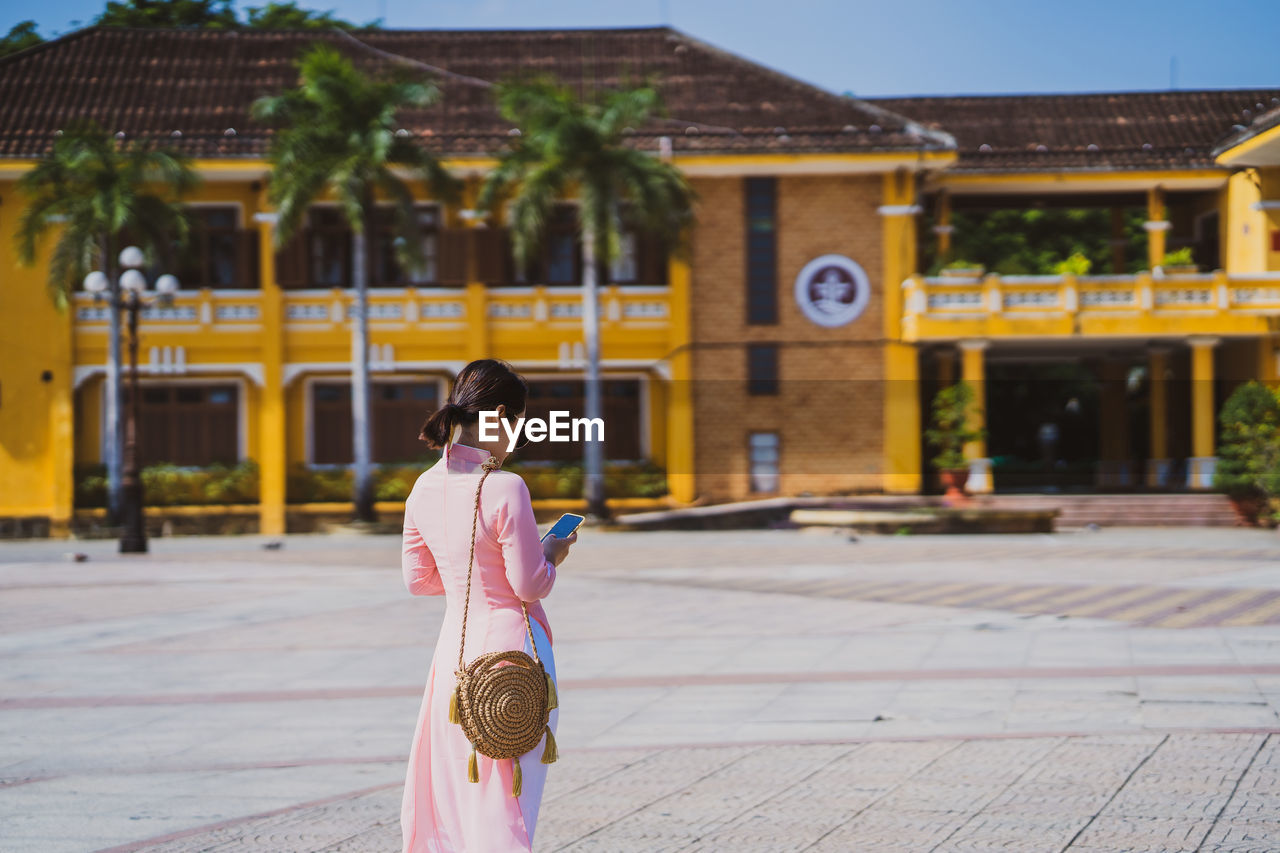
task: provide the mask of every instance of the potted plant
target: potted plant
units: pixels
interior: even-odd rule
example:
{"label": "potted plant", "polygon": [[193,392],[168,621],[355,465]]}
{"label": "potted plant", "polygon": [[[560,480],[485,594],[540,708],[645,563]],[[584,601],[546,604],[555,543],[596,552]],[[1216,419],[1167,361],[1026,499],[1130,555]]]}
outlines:
{"label": "potted plant", "polygon": [[970,421],[973,412],[974,390],[967,382],[960,381],[938,392],[931,404],[930,426],[925,432],[926,440],[937,449],[938,453],[931,461],[939,473],[949,503],[958,503],[965,499],[964,489],[969,476],[968,462],[963,453],[964,445],[985,437],[985,430],[973,428]]}
{"label": "potted plant", "polygon": [[1214,487],[1227,495],[1241,525],[1256,526],[1261,511],[1269,504],[1270,491],[1280,480],[1276,472],[1280,467],[1280,400],[1275,392],[1259,382],[1251,381],[1238,386],[1224,404],[1219,416],[1221,431],[1217,452],[1218,458],[1214,474]]}
{"label": "potted plant", "polygon": [[958,259],[950,262],[942,267],[941,272],[944,277],[970,280],[980,278],[985,272],[985,266],[966,260]]}
{"label": "potted plant", "polygon": [[1061,275],[1069,274],[1077,277],[1086,275],[1091,271],[1092,261],[1084,254],[1077,251],[1065,259],[1056,263],[1053,268],[1054,273]]}
{"label": "potted plant", "polygon": [[1199,267],[1194,262],[1192,250],[1190,247],[1185,247],[1166,253],[1161,262],[1160,268],[1163,273],[1168,275],[1193,274],[1199,271]]}

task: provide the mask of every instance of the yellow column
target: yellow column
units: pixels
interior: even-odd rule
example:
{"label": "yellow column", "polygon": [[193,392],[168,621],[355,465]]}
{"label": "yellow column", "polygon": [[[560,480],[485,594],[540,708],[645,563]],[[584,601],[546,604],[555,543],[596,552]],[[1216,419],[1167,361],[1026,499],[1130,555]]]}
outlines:
{"label": "yellow column", "polygon": [[916,493],[922,489],[921,424],[919,385],[918,351],[915,346],[902,340],[903,303],[902,283],[915,269],[917,248],[916,217],[919,211],[916,201],[914,176],[903,169],[884,175],[882,190],[883,205],[879,210],[882,220],[884,326],[884,369],[885,383],[883,433],[883,491],[897,493]]}
{"label": "yellow column", "polygon": [[283,379],[284,349],[284,297],[275,277],[275,253],[274,249],[275,213],[268,212],[265,196],[259,199],[259,212],[255,217],[259,227],[259,272],[261,291],[261,360],[263,371],[263,383],[259,394],[257,418],[259,431],[258,456],[260,490],[259,529],[264,535],[280,535],[286,532],[287,433],[285,394]]}
{"label": "yellow column", "polygon": [[1215,337],[1194,337],[1189,339],[1192,360],[1192,456],[1188,464],[1188,487],[1195,489],[1211,489],[1215,463],[1214,356],[1214,350],[1220,340]]}
{"label": "yellow column", "polygon": [[693,389],[691,307],[691,273],[688,261],[673,255],[669,261],[669,299],[671,355],[669,359],[670,371],[670,388],[667,396],[666,443],[666,465],[669,494],[675,501],[686,503],[693,501],[696,496],[696,473],[694,467],[694,433],[695,427]]}
{"label": "yellow column", "polygon": [[488,291],[483,283],[471,281],[467,283],[465,295],[467,326],[466,337],[466,353],[468,361],[491,356],[490,349],[488,311]]}
{"label": "yellow column", "polygon": [[[984,353],[989,344],[986,340],[965,340],[958,343],[961,354],[961,378],[972,388],[974,395],[969,421],[970,426],[975,429],[985,428],[986,422],[985,365]],[[990,470],[991,462],[987,455],[986,439],[979,439],[964,446],[964,453],[970,464],[970,475],[966,489],[974,493],[989,493],[994,489]]]}
{"label": "yellow column", "polygon": [[1163,188],[1155,187],[1148,190],[1147,201],[1148,215],[1144,227],[1148,234],[1148,263],[1151,270],[1162,264],[1166,249],[1166,234],[1171,225],[1166,217],[1166,211]]}
{"label": "yellow column", "polygon": [[1149,458],[1146,464],[1146,485],[1150,487],[1165,487],[1169,485],[1168,430],[1167,380],[1170,368],[1168,347],[1152,347],[1148,350],[1149,364]]}
{"label": "yellow column", "polygon": [[1258,344],[1259,353],[1258,376],[1260,380],[1274,388],[1280,380],[1280,341],[1268,336],[1259,339]]}
{"label": "yellow column", "polygon": [[[52,479],[53,491],[53,508],[50,517],[50,535],[54,538],[63,538],[69,536],[74,510],[74,454],[75,446],[73,404],[73,386],[70,358],[53,372],[50,406],[50,459],[54,467]],[[59,329],[59,337],[67,333],[65,329]]]}
{"label": "yellow column", "polygon": [[1117,357],[1107,357],[1102,361],[1101,370],[1099,440],[1100,462],[1097,474],[1097,484],[1102,490],[1129,486],[1129,445],[1127,403],[1127,362]]}

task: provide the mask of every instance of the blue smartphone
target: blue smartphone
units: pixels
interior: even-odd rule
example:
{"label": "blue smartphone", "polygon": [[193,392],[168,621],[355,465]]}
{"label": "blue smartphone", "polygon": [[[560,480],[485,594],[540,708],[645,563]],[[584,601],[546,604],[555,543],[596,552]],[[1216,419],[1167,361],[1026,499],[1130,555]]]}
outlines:
{"label": "blue smartphone", "polygon": [[543,542],[549,536],[553,535],[557,538],[567,538],[574,533],[579,526],[584,521],[584,516],[567,513],[562,515],[552,527],[542,538]]}

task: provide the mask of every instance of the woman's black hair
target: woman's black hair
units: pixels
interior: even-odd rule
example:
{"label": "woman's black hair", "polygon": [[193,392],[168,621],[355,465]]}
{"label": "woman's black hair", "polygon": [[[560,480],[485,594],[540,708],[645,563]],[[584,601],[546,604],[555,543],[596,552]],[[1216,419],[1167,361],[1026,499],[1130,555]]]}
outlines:
{"label": "woman's black hair", "polygon": [[460,371],[454,382],[452,390],[444,405],[426,420],[419,435],[430,447],[438,449],[446,446],[456,425],[466,425],[478,422],[480,411],[493,411],[501,404],[510,418],[526,410],[527,383],[507,362],[496,359],[482,359],[471,362]]}

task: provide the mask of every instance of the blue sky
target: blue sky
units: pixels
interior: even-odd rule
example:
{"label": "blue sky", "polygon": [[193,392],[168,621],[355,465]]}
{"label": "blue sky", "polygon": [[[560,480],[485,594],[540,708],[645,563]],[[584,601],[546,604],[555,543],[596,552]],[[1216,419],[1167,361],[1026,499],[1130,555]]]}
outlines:
{"label": "blue sky", "polygon": [[[304,2],[303,6],[334,10],[341,16],[361,23],[382,16],[386,26],[400,28],[528,28],[631,26],[668,23],[698,38],[832,90],[867,95],[1050,92],[1169,89],[1173,80],[1180,89],[1280,86],[1280,0],[911,0],[635,0],[626,3],[609,0],[351,0]],[[3,30],[25,18],[34,18],[45,37],[91,19],[105,6],[105,0],[50,0],[34,5],[5,0],[0,9]]]}

